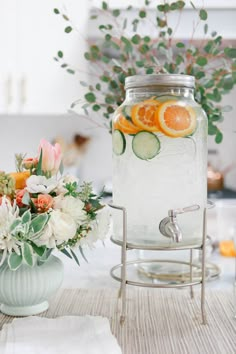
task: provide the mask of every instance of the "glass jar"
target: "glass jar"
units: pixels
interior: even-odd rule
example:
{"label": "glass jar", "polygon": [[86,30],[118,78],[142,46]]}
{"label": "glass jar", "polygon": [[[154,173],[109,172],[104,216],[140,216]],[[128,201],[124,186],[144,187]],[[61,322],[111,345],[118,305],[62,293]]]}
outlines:
{"label": "glass jar", "polygon": [[[115,111],[113,123],[113,203],[126,208],[127,212],[127,241],[139,247],[151,245],[167,248],[182,246],[201,245],[202,241],[203,219],[203,211],[207,203],[207,117],[201,107],[194,99],[194,92],[195,80],[193,76],[157,74],[159,75],[139,75],[128,77],[125,82],[126,98],[122,105]],[[113,211],[114,231],[113,236],[117,241],[122,240],[122,220],[119,212]]]}

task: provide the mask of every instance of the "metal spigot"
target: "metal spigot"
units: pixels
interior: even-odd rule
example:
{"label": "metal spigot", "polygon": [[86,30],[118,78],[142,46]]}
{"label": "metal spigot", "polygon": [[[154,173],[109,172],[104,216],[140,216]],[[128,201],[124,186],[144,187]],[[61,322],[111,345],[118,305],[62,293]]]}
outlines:
{"label": "metal spigot", "polygon": [[168,212],[168,217],[165,218],[160,222],[159,227],[161,234],[172,239],[175,242],[181,242],[182,240],[182,232],[180,227],[178,223],[177,216],[178,214],[182,214],[187,212],[196,211],[200,209],[200,205],[193,205],[188,207],[176,209],[170,209]]}

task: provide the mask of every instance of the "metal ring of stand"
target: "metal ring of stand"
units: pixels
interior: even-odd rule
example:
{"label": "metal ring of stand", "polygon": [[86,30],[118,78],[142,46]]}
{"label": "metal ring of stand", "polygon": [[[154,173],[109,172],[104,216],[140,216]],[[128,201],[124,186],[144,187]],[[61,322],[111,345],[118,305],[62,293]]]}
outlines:
{"label": "metal ring of stand", "polygon": [[[203,236],[201,245],[179,246],[181,247],[168,248],[152,245],[141,246],[130,243],[127,240],[127,212],[126,208],[117,205],[109,204],[110,207],[114,209],[121,210],[123,214],[123,241],[114,239],[112,236],[111,241],[121,247],[121,264],[114,266],[111,270],[111,275],[113,278],[121,283],[119,293],[122,303],[120,322],[122,324],[124,323],[126,315],[126,285],[130,285],[143,287],[160,288],[171,288],[190,287],[190,295],[192,299],[194,297],[193,286],[201,284],[201,308],[202,324],[207,324],[205,305],[205,293],[206,271],[206,244],[207,240],[206,229],[206,208],[204,208],[203,217]],[[147,263],[156,262],[157,260],[140,260],[127,261],[127,251],[135,249],[165,251],[190,250],[190,262],[168,261],[170,263],[177,263],[189,265],[190,271],[190,282],[186,282],[181,284],[165,284],[143,283],[127,279],[127,266],[130,266],[141,263]],[[195,266],[193,263],[193,249],[202,250],[201,269],[201,278],[197,281],[192,281],[193,273],[193,267]],[[121,269],[121,276],[117,277],[114,272],[119,268]],[[163,260],[158,260],[159,262],[163,262]]]}

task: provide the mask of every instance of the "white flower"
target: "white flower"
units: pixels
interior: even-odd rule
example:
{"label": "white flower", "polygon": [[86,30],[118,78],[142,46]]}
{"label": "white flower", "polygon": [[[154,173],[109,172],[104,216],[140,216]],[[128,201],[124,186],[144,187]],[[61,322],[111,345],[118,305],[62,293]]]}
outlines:
{"label": "white flower", "polygon": [[68,175],[61,177],[58,182],[57,188],[56,189],[56,193],[59,194],[64,194],[69,191],[65,188],[65,184],[74,183],[75,181],[78,185],[79,183],[79,179],[76,177],[72,175]]}
{"label": "white flower", "polygon": [[83,245],[88,245],[89,247],[93,247],[93,245],[96,241],[100,240],[104,240],[110,233],[111,229],[111,222],[110,211],[109,207],[104,207],[104,208],[99,211],[98,211],[97,215],[96,220],[94,220],[91,226],[92,230],[88,233],[86,237],[81,239],[80,243],[83,247]]}
{"label": "white flower", "polygon": [[75,221],[77,225],[81,225],[87,219],[86,212],[82,209],[84,208],[84,204],[79,198],[75,198],[71,196],[59,196],[55,198],[54,199],[54,204],[53,209],[58,209],[67,214]]}
{"label": "white flower", "polygon": [[1,265],[4,261],[7,255],[7,253],[12,253],[10,252],[14,251],[19,254],[18,241],[11,236],[11,233],[10,228],[12,224],[18,216],[19,214],[19,210],[15,203],[14,203],[13,207],[10,201],[4,196],[1,203],[0,208],[0,251],[3,251],[3,253],[0,264]]}
{"label": "white flower", "polygon": [[30,193],[38,193],[47,194],[49,193],[56,188],[58,182],[57,181],[54,177],[48,179],[44,176],[40,176],[32,175],[27,179],[26,184],[27,185],[26,190]]}
{"label": "white flower", "polygon": [[74,221],[69,215],[64,213],[59,210],[53,210],[50,214],[50,218],[40,237],[37,241],[37,245],[45,245],[49,248],[54,248],[58,245],[62,244],[63,242],[67,241],[75,236],[77,229],[76,223]]}

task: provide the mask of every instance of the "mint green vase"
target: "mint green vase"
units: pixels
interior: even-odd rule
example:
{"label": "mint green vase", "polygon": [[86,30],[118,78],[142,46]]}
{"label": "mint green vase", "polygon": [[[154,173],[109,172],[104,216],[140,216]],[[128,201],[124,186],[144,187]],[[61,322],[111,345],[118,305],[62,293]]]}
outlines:
{"label": "mint green vase", "polygon": [[6,261],[0,268],[0,309],[2,313],[12,316],[29,316],[38,314],[47,310],[49,306],[48,299],[55,294],[62,284],[63,278],[63,264],[61,260],[55,256],[51,255],[47,261],[41,265],[35,264],[32,268],[25,264],[21,265],[21,267],[15,271],[10,270]]}

